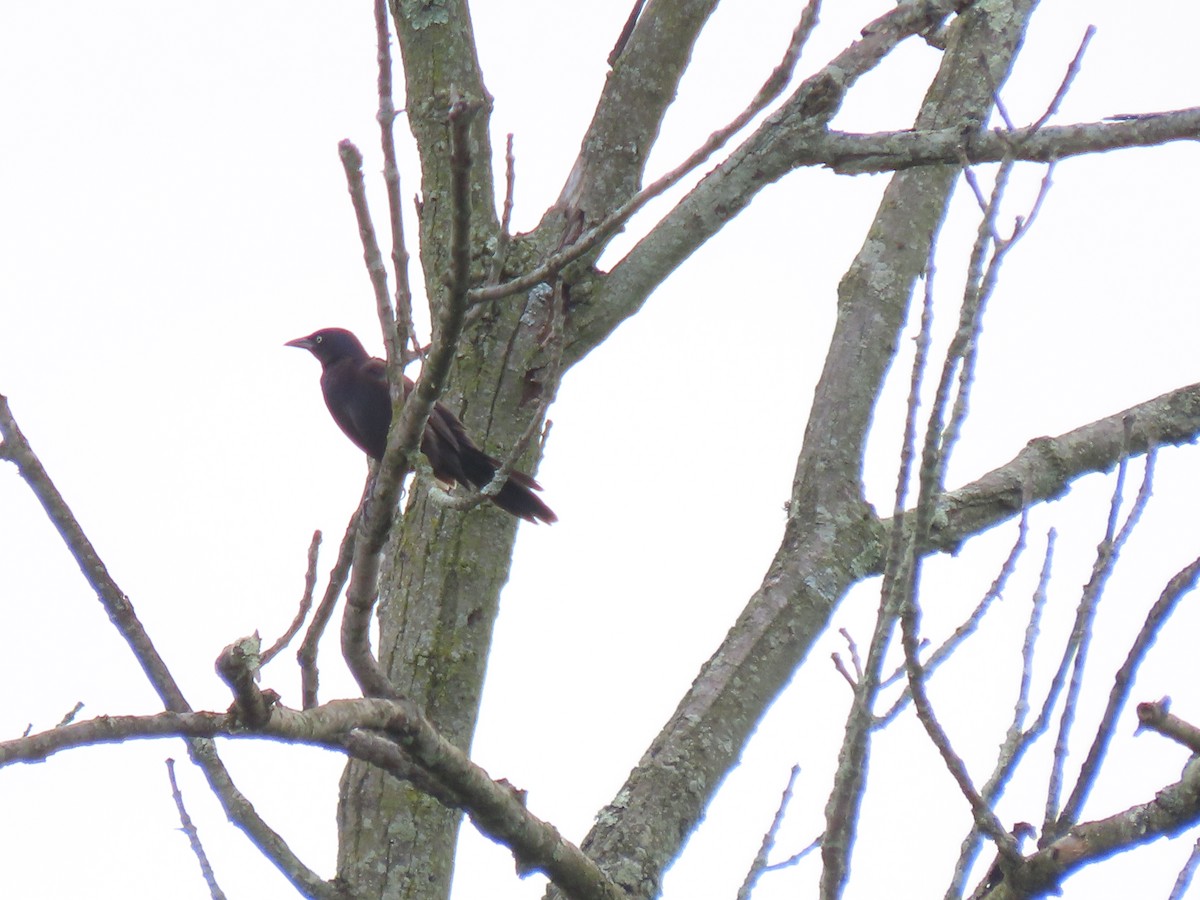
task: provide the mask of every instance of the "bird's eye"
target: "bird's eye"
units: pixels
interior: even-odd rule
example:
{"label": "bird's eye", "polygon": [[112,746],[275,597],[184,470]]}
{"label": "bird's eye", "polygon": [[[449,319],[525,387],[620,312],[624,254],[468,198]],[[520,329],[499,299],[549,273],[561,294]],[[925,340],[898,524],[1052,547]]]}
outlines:
{"label": "bird's eye", "polygon": [[314,343],[318,344],[322,343],[324,337],[317,335],[314,340]]}

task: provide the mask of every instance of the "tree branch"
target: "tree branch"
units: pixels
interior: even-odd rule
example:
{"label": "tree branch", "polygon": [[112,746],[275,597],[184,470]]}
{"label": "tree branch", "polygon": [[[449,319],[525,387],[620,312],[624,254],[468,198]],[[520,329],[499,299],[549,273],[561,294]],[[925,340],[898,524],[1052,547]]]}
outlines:
{"label": "tree branch", "polygon": [[[602,279],[599,289],[587,307],[575,311],[576,322],[567,351],[568,360],[576,361],[600,343],[616,326],[639,310],[652,291],[686,258],[749,204],[761,189],[796,168],[797,148],[825,129],[855,82],[875,67],[905,39],[939,23],[963,3],[943,1],[902,3],[864,28],[863,37],[845,49],[819,71],[803,81],[779,109],[766,118],[752,134],[694,188]],[[918,127],[933,127],[935,123],[918,123]]]}
{"label": "tree branch", "polygon": [[186,711],[190,708],[179,687],[137,616],[129,599],[111,577],[103,562],[44,468],[11,413],[6,396],[0,395],[0,434],[3,438],[6,458],[15,463],[21,475],[40,503],[112,622],[127,644],[166,708],[178,712]]}
{"label": "tree branch", "polygon": [[[167,709],[173,714],[190,713],[190,707],[136,615],[128,598],[114,581],[11,415],[6,398],[0,394],[0,431],[6,458],[14,462],[43,507],[118,631],[126,641]],[[190,757],[202,770],[228,817],[296,887],[317,898],[334,898],[338,893],[303,863],[257,813],[233,782],[211,741],[201,739],[188,742]]]}
{"label": "tree branch", "polygon": [[167,758],[166,765],[173,799],[179,815],[181,828],[187,836],[190,845],[200,867],[202,875],[213,900],[225,900],[226,896],[218,884],[213,870],[205,852],[197,830],[185,806],[182,794],[177,782],[173,759]]}
{"label": "tree branch", "polygon": [[1074,481],[1085,474],[1112,471],[1126,451],[1131,455],[1143,454],[1152,447],[1194,443],[1200,435],[1200,384],[1182,387],[1060,435],[1033,439],[1010,461],[970,483],[940,496],[927,550],[954,551],[965,540],[1019,514],[1028,489],[1028,503],[1046,502],[1064,496]]}
{"label": "tree branch", "polygon": [[396,283],[394,299],[395,320],[389,332],[388,327],[391,309],[381,310],[381,322],[388,360],[396,360],[402,369],[420,347],[413,328],[412,297],[408,271],[409,257],[404,238],[400,177],[395,148],[394,125],[397,114],[394,104],[387,0],[373,0],[376,35],[378,75],[377,85],[379,105],[377,114],[384,162],[383,174],[387,192],[390,230],[392,237],[391,255]]}
{"label": "tree branch", "polygon": [[353,558],[354,546],[361,509],[367,495],[368,485],[363,497],[349,521],[339,548],[337,559],[330,571],[326,588],[313,616],[297,654],[301,677],[302,702],[303,708],[308,709],[318,705],[319,674],[317,664],[317,657],[319,642],[332,616],[334,607],[348,578]]}
{"label": "tree branch", "polygon": [[1056,893],[1063,880],[1086,865],[1145,844],[1164,836],[1175,836],[1200,822],[1200,764],[1194,759],[1185,767],[1181,780],[1158,791],[1153,799],[1103,819],[1077,825],[1066,834],[1028,858],[1009,872],[1003,882],[987,895],[989,900],[1013,900]]}
{"label": "tree branch", "polygon": [[[817,387],[795,475],[784,537],[763,581],[714,655],[703,667],[671,717],[583,844],[584,850],[636,895],[656,895],[663,867],[673,859],[762,714],[805,657],[848,587],[863,577],[866,560],[876,560],[884,535],[861,495],[862,452],[880,384],[890,366],[907,313],[912,285],[923,270],[957,170],[934,167],[896,176],[861,252],[840,286],[838,315],[825,368]],[[998,74],[1005,73],[1022,32],[1028,4],[990,20],[977,6],[956,21],[959,44],[948,55],[917,126],[930,127],[986,115]],[[895,29],[863,38],[867,57],[898,40]],[[710,233],[740,206],[713,217],[709,206],[696,225]],[[825,94],[804,94],[816,120],[830,113]],[[615,284],[603,288],[608,303],[623,304],[627,298]],[[916,29],[912,8],[907,3],[900,18],[887,21]],[[981,57],[994,69],[990,78],[981,77]],[[931,7],[920,4],[928,22]],[[584,343],[593,340],[584,324]]]}
{"label": "tree branch", "polygon": [[[622,895],[578,848],[563,839],[554,827],[530,814],[521,795],[505,782],[497,782],[446,739],[409,702],[368,698],[352,700],[336,700],[307,711],[273,705],[265,722],[252,727],[239,716],[209,712],[169,712],[148,716],[105,716],[0,743],[0,766],[18,762],[40,762],[63,750],[93,745],[172,736],[212,738],[267,738],[351,753],[355,743],[346,739],[364,732],[382,732],[439,781],[450,784],[477,826],[486,835],[510,847],[525,871],[542,871],[570,896],[592,900],[618,900]],[[379,756],[364,755],[370,762],[380,763]]]}
{"label": "tree branch", "polygon": [[[1078,820],[1081,809],[1094,783],[1116,727],[1117,718],[1127,702],[1137,672],[1163,627],[1182,598],[1193,590],[1200,576],[1200,557],[1189,564],[1172,577],[1149,612],[1122,665],[1115,676],[1105,711],[1079,775],[1076,785],[1064,807],[1059,820],[1069,825]],[[1194,753],[1198,747],[1192,747]]]}
{"label": "tree branch", "polygon": [[1097,122],[1055,126],[1028,126],[1011,130],[998,129],[965,135],[961,129],[904,131],[867,134],[832,131],[810,137],[802,147],[797,147],[797,166],[823,166],[841,174],[861,174],[900,170],[925,165],[952,164],[963,159],[971,164],[995,163],[1007,158],[1017,161],[1052,162],[1078,156],[1200,138],[1200,108],[1193,107],[1169,112],[1140,114]]}
{"label": "tree branch", "polygon": [[678,85],[690,61],[695,42],[716,5],[718,0],[659,0],[644,10],[635,9],[619,40],[616,55],[591,122],[582,138],[580,152],[555,204],[534,232],[547,232],[547,245],[561,244],[564,231],[593,222],[624,203],[635,194],[664,117],[675,98]]}
{"label": "tree branch", "polygon": [[316,571],[318,556],[322,535],[320,531],[315,530],[307,554],[304,589],[294,620],[270,648],[262,653],[261,665],[265,666],[269,662],[283,650],[299,632],[312,606],[317,575]]}
{"label": "tree branch", "polygon": [[463,326],[470,273],[470,172],[471,166],[470,123],[479,106],[459,99],[450,109],[452,178],[451,270],[448,296],[437,308],[433,344],[421,374],[390,429],[385,453],[376,469],[370,493],[362,508],[341,634],[343,654],[365,695],[396,698],[400,696],[371,651],[369,636],[370,614],[374,605],[382,551],[399,497],[404,477],[411,468],[410,461],[419,444],[433,406],[444,391]]}
{"label": "tree branch", "polygon": [[712,133],[706,141],[680,164],[618,206],[595,225],[561,247],[539,266],[507,282],[478,288],[470,292],[470,303],[475,304],[497,299],[532,288],[554,276],[569,264],[585,256],[612,236],[637,212],[653,199],[664,193],[701,165],[779,95],[786,86],[804,45],[816,25],[817,0],[810,0],[793,34],[782,60],[761,87],[747,108],[721,129]]}

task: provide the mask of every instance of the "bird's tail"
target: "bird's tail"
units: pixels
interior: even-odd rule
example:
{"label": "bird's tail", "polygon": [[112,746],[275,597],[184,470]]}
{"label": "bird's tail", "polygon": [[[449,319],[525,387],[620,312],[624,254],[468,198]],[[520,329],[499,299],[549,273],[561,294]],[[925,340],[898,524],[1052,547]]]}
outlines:
{"label": "bird's tail", "polygon": [[534,523],[541,521],[552,524],[557,521],[557,515],[533,492],[541,490],[541,486],[531,477],[515,470],[492,500],[497,506],[513,515]]}
{"label": "bird's tail", "polygon": [[[536,524],[540,522],[553,523],[557,521],[557,515],[534,493],[543,490],[537,481],[525,473],[514,470],[498,493],[490,498],[494,504],[510,514]],[[491,481],[500,464],[499,460],[473,447],[478,455],[463,453],[464,471],[476,488],[481,489]]]}

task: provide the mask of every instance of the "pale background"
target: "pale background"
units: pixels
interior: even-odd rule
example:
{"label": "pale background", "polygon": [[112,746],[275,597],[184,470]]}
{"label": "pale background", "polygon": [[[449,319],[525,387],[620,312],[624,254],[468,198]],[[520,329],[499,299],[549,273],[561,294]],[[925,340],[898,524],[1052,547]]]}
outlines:
{"label": "pale background", "polygon": [[[360,146],[382,229],[371,4],[357,3],[4,3],[0,15],[0,391],[196,707],[224,709],[231,699],[211,668],[220,647],[257,628],[271,641],[293,617],[312,529],[326,531],[325,570],[366,474],[361,455],[332,425],[320,400],[315,361],[281,345],[320,326],[343,325],[382,347],[335,143],[348,136]],[[791,473],[832,321],[836,282],[858,248],[886,179],[801,171],[770,188],[657,291],[645,310],[566,377],[540,478],[560,523],[523,528],[502,606],[473,758],[528,792],[530,809],[580,841],[756,586],[780,538]],[[1032,436],[1060,432],[1196,379],[1196,146],[1182,144],[1064,162],[1039,223],[1013,257],[987,317],[973,417],[950,475],[956,485],[1010,458]],[[178,740],[66,752],[44,764],[0,769],[0,865],[6,897],[207,897],[168,791],[163,758],[177,757],[182,788],[223,887],[231,898],[293,896],[290,886],[223,817]],[[14,468],[0,464],[0,736],[51,727],[80,699],[84,716],[157,711],[156,698]],[[492,136],[500,172],[505,132],[516,133],[518,229],[531,227],[557,195],[589,119],[627,3],[473,3],[482,67],[496,101]],[[773,708],[664,886],[666,897],[732,897],[770,820],[792,763],[803,767],[777,857],[804,846],[818,833],[850,692],[827,660],[844,643],[831,633]],[[1194,3],[1045,4],[1003,97],[1018,123],[1033,121],[1051,98],[1088,22],[1100,29],[1057,123],[1198,104]],[[933,699],[977,779],[987,773],[1016,689],[1011,670],[1048,526],[1061,529],[1046,635],[1059,646],[1102,530],[1112,480],[1091,478],[1033,518],[1030,554],[989,631],[933,687]],[[969,811],[910,716],[878,738],[848,898],[911,884],[910,896],[941,896]],[[779,58],[800,4],[750,0],[721,7],[701,41],[650,168],[659,175],[743,107]],[[1195,449],[1162,453],[1155,499],[1101,610],[1094,663],[1101,693],[1165,580],[1197,554]],[[311,866],[333,875],[338,755],[300,748],[223,742],[223,754],[243,791]],[[856,88],[835,126],[866,131],[908,127],[938,56],[913,40]],[[926,624],[935,636],[952,628],[992,579],[1015,534],[1010,525],[931,565]],[[1108,816],[1176,779],[1186,754],[1157,736],[1130,739],[1132,713],[1086,814]],[[1175,698],[1174,712],[1198,721],[1195,599],[1188,598],[1142,672],[1133,699]],[[1190,847],[1187,838],[1108,863],[1068,882],[1068,896],[1165,895]],[[535,898],[544,880],[515,878],[510,854],[463,825],[456,898]],[[890,509],[906,371],[898,371],[877,421],[869,492],[879,508]],[[800,68],[811,72],[890,3],[829,3]],[[952,315],[976,210],[960,189],[938,263],[943,326]],[[814,896],[816,858],[763,881],[759,898]],[[878,595],[875,583],[854,592],[835,619],[865,645]],[[1018,782],[1001,818],[1040,821],[1039,780]],[[263,683],[299,704],[296,668],[287,653],[265,671]],[[332,640],[323,658],[322,699],[352,693]],[[1023,211],[1042,171],[1032,166],[1016,183],[1008,218]],[[410,140],[400,121],[405,198],[419,190]],[[605,258],[614,260],[671,200],[640,216]],[[1080,711],[1085,739],[1103,700],[1091,696]],[[1037,672],[1044,678],[1057,659],[1048,645]]]}

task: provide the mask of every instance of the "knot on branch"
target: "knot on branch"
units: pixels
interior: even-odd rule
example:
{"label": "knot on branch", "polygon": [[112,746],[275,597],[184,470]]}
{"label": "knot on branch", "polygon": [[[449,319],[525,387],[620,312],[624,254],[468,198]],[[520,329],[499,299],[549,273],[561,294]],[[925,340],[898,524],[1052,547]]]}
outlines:
{"label": "knot on branch", "polygon": [[242,638],[224,648],[216,661],[215,667],[218,674],[234,693],[234,702],[228,713],[234,722],[250,729],[258,729],[264,727],[270,719],[272,709],[281,697],[273,690],[261,691],[257,685],[260,663],[261,638],[256,631],[253,635]]}

